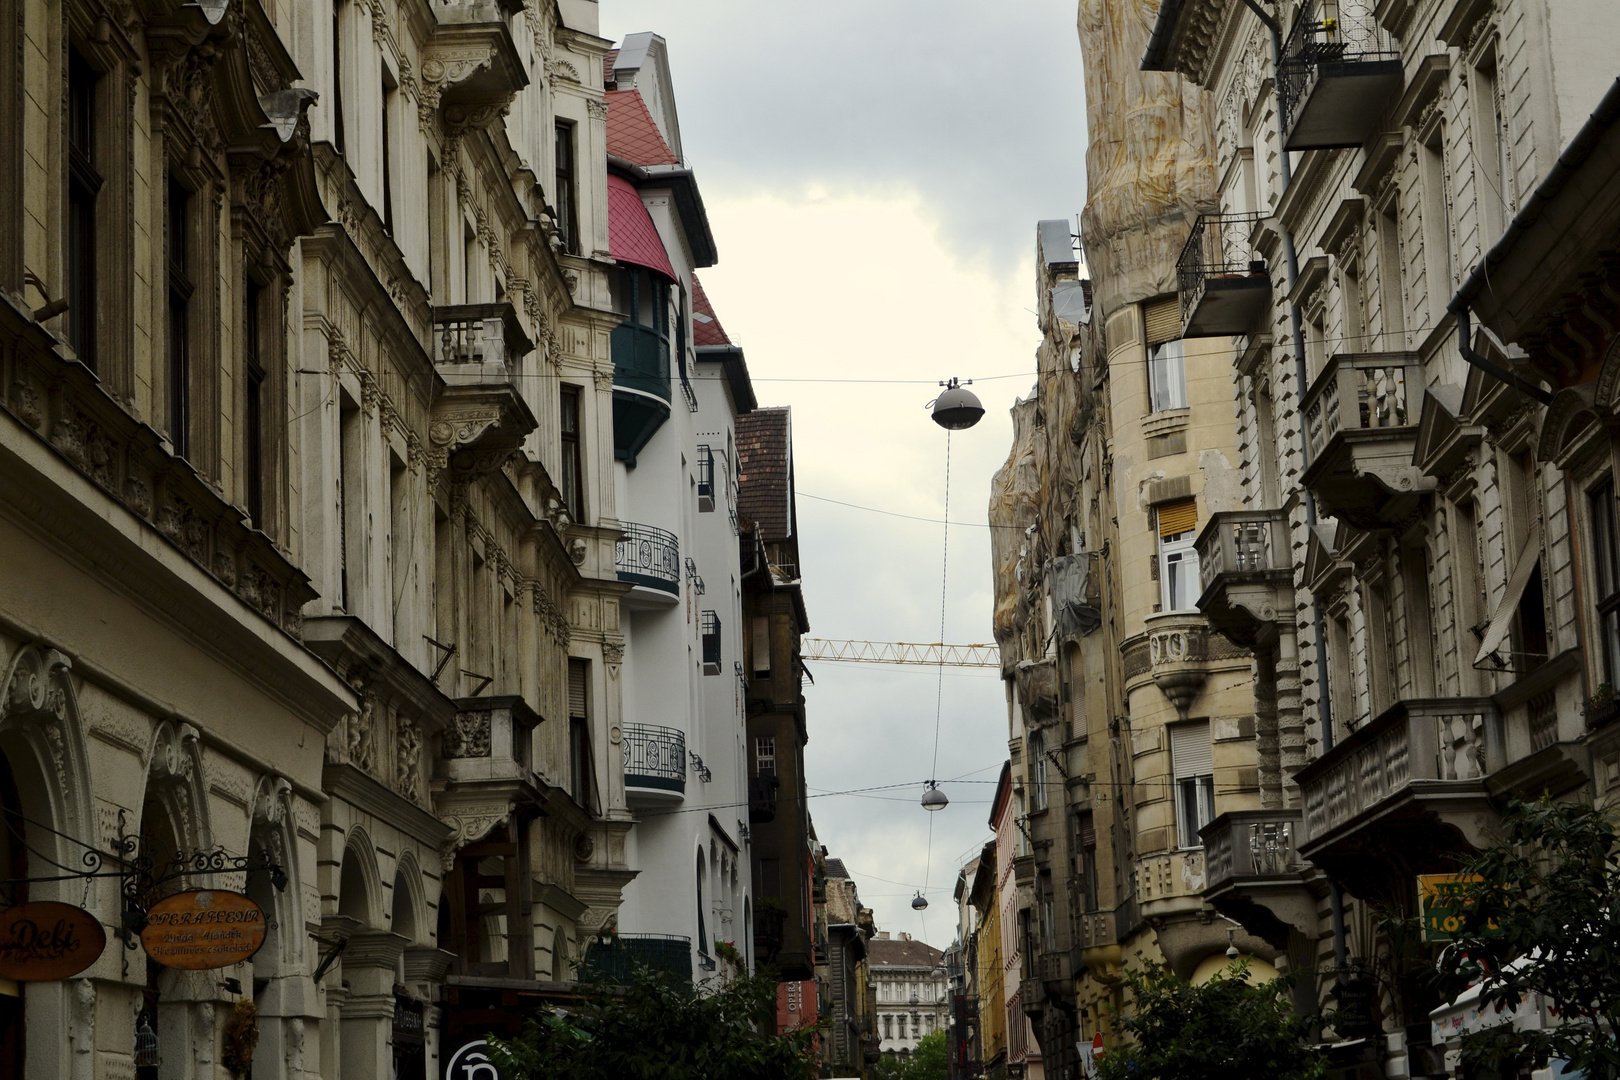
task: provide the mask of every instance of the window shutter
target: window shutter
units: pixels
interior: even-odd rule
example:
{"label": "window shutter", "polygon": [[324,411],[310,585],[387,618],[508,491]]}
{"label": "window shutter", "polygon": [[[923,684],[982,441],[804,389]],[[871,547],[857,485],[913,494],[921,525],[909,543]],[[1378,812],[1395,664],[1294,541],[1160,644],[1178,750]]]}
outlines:
{"label": "window shutter", "polygon": [[1181,336],[1182,319],[1179,304],[1179,297],[1172,296],[1143,304],[1143,309],[1146,343],[1149,348],[1165,342],[1177,339]]}
{"label": "window shutter", "polygon": [[1177,725],[1170,728],[1173,775],[1177,779],[1213,774],[1213,758],[1209,724],[1205,722]]}
{"label": "window shutter", "polygon": [[570,658],[568,674],[568,699],[569,717],[574,718],[587,718],[586,705],[587,661]]}
{"label": "window shutter", "polygon": [[1160,505],[1157,509],[1159,535],[1163,538],[1190,531],[1195,528],[1197,521],[1196,502],[1193,498]]}

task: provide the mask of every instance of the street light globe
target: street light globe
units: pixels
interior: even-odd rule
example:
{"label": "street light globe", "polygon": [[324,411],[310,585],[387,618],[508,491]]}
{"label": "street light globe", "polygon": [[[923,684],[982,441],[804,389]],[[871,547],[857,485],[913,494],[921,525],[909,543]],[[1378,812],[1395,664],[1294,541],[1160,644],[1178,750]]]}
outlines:
{"label": "street light globe", "polygon": [[953,378],[943,385],[947,388],[933,402],[932,417],[937,424],[949,430],[962,430],[973,427],[982,417],[985,411],[978,398],[970,391],[961,386],[958,379]]}
{"label": "street light globe", "polygon": [[945,794],[931,781],[920,801],[923,808],[931,812],[940,810],[946,807],[949,801]]}
{"label": "street light globe", "polygon": [[918,891],[911,902],[912,910],[921,911],[925,909],[929,906],[927,899]]}

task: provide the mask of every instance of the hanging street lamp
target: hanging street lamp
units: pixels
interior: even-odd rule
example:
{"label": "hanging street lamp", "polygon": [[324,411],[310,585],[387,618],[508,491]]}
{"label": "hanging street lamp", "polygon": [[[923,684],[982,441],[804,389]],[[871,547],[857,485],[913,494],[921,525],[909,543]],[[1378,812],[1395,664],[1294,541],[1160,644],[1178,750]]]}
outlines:
{"label": "hanging street lamp", "polygon": [[[962,430],[973,427],[982,417],[985,411],[978,398],[954,377],[947,382],[940,383],[945,388],[934,401],[932,407],[932,419],[946,430]],[[970,379],[966,385],[971,385]]]}
{"label": "hanging street lamp", "polygon": [[949,801],[945,794],[936,786],[935,782],[930,781],[921,799],[921,804],[925,810],[932,812],[941,810],[947,806]]}

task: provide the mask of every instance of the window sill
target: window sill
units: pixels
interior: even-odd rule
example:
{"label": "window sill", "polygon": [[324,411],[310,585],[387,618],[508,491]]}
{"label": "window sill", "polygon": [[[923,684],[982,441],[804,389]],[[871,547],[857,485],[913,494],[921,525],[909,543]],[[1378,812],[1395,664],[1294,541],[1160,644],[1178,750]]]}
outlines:
{"label": "window sill", "polygon": [[1183,408],[1150,413],[1142,420],[1142,432],[1144,437],[1150,438],[1184,430],[1190,424],[1190,409]]}

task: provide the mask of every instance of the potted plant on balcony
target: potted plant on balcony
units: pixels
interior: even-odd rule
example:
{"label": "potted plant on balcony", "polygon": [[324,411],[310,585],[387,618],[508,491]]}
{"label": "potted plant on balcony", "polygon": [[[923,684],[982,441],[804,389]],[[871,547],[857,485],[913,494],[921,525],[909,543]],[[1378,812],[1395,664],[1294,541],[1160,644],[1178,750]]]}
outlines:
{"label": "potted plant on balcony", "polygon": [[1598,684],[1595,694],[1585,703],[1584,710],[1587,730],[1596,730],[1613,721],[1620,713],[1620,697],[1617,697],[1615,689],[1609,682]]}

